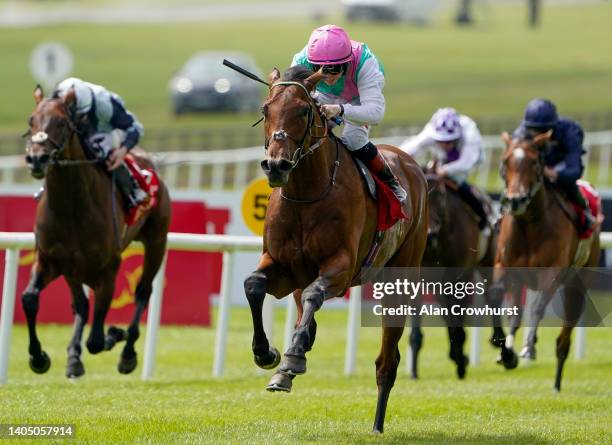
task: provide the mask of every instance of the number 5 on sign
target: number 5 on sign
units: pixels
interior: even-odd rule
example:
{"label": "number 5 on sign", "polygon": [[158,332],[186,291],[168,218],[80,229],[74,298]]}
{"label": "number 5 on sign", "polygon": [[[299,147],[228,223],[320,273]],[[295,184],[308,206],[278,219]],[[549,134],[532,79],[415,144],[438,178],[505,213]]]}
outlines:
{"label": "number 5 on sign", "polygon": [[270,195],[272,191],[267,182],[267,178],[263,177],[254,180],[247,186],[243,195],[241,207],[243,219],[247,227],[256,235],[263,235],[264,221]]}

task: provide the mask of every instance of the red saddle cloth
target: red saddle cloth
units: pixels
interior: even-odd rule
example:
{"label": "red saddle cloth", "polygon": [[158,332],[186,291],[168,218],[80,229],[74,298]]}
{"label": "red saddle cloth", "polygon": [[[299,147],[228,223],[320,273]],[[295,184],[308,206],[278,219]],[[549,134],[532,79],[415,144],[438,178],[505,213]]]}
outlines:
{"label": "red saddle cloth", "polygon": [[[600,211],[601,213],[601,197],[597,191],[589,182],[582,180],[578,180],[577,184],[581,192],[587,201],[592,214],[595,219],[600,220],[601,218]],[[571,203],[577,215],[580,225],[584,225],[585,217],[584,210],[577,203]],[[592,235],[594,227],[585,232],[579,234],[580,239],[587,239]]]}
{"label": "red saddle cloth", "polygon": [[378,217],[377,224],[377,231],[383,231],[388,229],[401,219],[408,218],[396,196],[386,184],[374,174],[371,175],[376,183],[378,192],[377,195]]}
{"label": "red saddle cloth", "polygon": [[125,221],[128,226],[132,225],[137,222],[144,213],[152,209],[158,204],[159,178],[155,170],[148,168],[141,168],[129,153],[125,158],[125,162],[128,168],[142,190],[144,191],[149,195],[150,199],[146,200],[135,207],[129,209],[126,214]]}

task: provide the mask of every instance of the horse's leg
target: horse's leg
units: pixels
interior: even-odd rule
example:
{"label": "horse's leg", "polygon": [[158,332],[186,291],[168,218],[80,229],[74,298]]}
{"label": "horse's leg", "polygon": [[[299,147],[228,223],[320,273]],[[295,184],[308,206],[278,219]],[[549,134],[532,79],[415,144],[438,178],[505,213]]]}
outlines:
{"label": "horse's leg", "polygon": [[348,254],[340,253],[323,264],[319,273],[319,277],[303,290],[302,297],[303,314],[299,324],[293,336],[291,345],[285,353],[280,365],[279,371],[292,375],[299,375],[306,373],[306,359],[305,355],[306,349],[311,342],[309,330],[315,313],[322,305],[325,299],[338,296],[344,291],[350,282],[349,266],[351,262]]}
{"label": "horse's leg", "polygon": [[[492,315],[492,323],[493,331],[489,341],[492,346],[497,347],[501,347],[505,340],[505,333],[503,329],[502,319],[500,315]],[[493,308],[501,308],[503,300],[503,289],[502,292],[497,292],[497,295],[492,295],[490,291],[485,292],[484,296],[487,304]],[[482,279],[488,283],[492,283],[492,269],[490,268],[480,269]]]}
{"label": "horse's leg", "polygon": [[66,371],[66,377],[71,378],[77,378],[82,376],[86,372],[80,357],[82,350],[81,342],[84,326],[88,323],[89,303],[84,291],[81,283],[69,283],[72,295],[72,306],[74,317],[74,326],[73,335],[67,348],[68,356]]}
{"label": "horse's leg", "polygon": [[51,364],[50,358],[42,348],[36,332],[36,319],[39,307],[39,300],[40,292],[58,275],[48,267],[44,267],[38,259],[32,269],[31,278],[27,287],[22,295],[22,305],[27,321],[29,337],[29,365],[32,371],[39,374],[47,372]]}
{"label": "horse's leg", "polygon": [[568,356],[571,342],[571,334],[573,329],[577,324],[584,309],[584,298],[586,293],[586,289],[578,276],[574,275],[569,283],[565,287],[563,296],[564,314],[564,324],[556,341],[556,349],[557,363],[554,387],[556,391],[560,391],[564,364]]}
{"label": "horse's leg", "polygon": [[[250,307],[254,331],[253,335],[252,348],[256,365],[263,369],[272,369],[276,367],[280,361],[280,353],[275,347],[271,347],[264,330],[262,313],[264,300],[268,289],[268,280],[272,277],[278,280],[282,281],[283,277],[282,271],[278,271],[276,265],[268,253],[264,253],[261,258],[257,269],[245,279],[244,284],[245,293]],[[283,286],[281,282],[278,287],[279,294],[284,293],[285,295],[292,291],[288,286]]]}
{"label": "horse's leg", "polygon": [[376,378],[378,390],[378,396],[373,431],[377,433],[382,433],[384,429],[384,422],[389,395],[396,379],[397,370],[400,360],[400,354],[398,344],[403,332],[404,327],[383,327],[383,332],[381,350],[376,360]]}
{"label": "horse's leg", "polygon": [[412,325],[409,340],[411,355],[411,379],[418,379],[418,355],[422,347],[423,341],[423,335],[421,327],[421,319],[419,315],[416,315],[412,317]]}
{"label": "horse's leg", "polygon": [[537,329],[540,322],[544,316],[547,305],[555,294],[558,288],[558,281],[554,269],[542,273],[539,280],[538,288],[545,287],[543,291],[538,293],[537,297],[533,305],[531,305],[530,321],[530,325],[527,329],[527,336],[519,356],[527,360],[536,360],[536,354],[535,345],[537,341]]}
{"label": "horse's leg", "polygon": [[92,286],[95,300],[94,307],[93,319],[89,336],[86,343],[88,350],[91,354],[97,354],[105,349],[104,321],[108,312],[114,294],[116,273],[119,265],[119,258],[114,265],[102,272],[98,281]]}
{"label": "horse's leg", "polygon": [[[293,296],[297,309],[297,313],[296,322],[294,327],[296,330],[300,323],[301,319],[303,315],[303,308],[301,300],[303,291],[302,289],[297,289],[293,292]],[[305,352],[312,350],[316,336],[317,326],[314,316],[309,326],[309,343],[306,347]]]}
{"label": "horse's leg", "polygon": [[[497,361],[498,364],[502,364],[507,369],[514,369],[518,364],[518,357],[513,349],[513,343],[514,337],[509,334],[507,338],[501,325],[490,341],[493,346],[499,347],[501,351]],[[506,277],[501,267],[496,267],[493,272],[493,283],[488,290],[488,301],[495,307],[502,307],[504,297],[506,290]]]}
{"label": "horse's leg", "polygon": [[147,307],[152,290],[152,283],[160,267],[164,257],[166,246],[166,236],[161,236],[145,241],[145,246],[143,270],[142,275],[135,290],[135,300],[136,304],[134,313],[130,324],[127,329],[126,343],[122,351],[118,365],[118,371],[123,374],[129,374],[137,367],[137,354],[134,348],[135,343],[139,337],[139,324],[143,312]]}
{"label": "horse's leg", "polygon": [[[451,322],[451,326],[448,327],[448,332],[450,343],[450,347],[449,358],[454,361],[457,367],[456,371],[459,379],[464,379],[466,373],[466,369],[469,361],[468,357],[464,353],[464,347],[466,336],[465,331],[462,325],[457,325],[453,322]],[[460,322],[458,318],[454,321]]]}

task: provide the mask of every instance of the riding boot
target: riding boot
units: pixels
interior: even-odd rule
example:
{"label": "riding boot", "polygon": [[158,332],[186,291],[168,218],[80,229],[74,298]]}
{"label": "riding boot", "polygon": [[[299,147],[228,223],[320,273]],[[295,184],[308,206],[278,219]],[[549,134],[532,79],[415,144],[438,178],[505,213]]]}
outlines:
{"label": "riding boot", "polygon": [[569,198],[577,204],[583,209],[584,215],[584,221],[579,221],[580,226],[579,230],[581,234],[591,230],[595,223],[595,218],[591,211],[590,207],[586,199],[580,190],[577,184],[574,183],[573,186],[568,189],[568,194]]}
{"label": "riding boot", "polygon": [[131,175],[128,168],[125,164],[123,164],[111,173],[115,175],[115,180],[120,191],[126,200],[127,206],[129,208],[135,207],[140,203],[134,194],[134,183]]}
{"label": "riding boot", "polygon": [[398,200],[402,204],[407,200],[407,194],[388,164],[385,159],[374,144],[369,142],[365,146],[360,149],[353,152],[356,157],[364,162],[370,171],[387,184]]}
{"label": "riding boot", "polygon": [[457,190],[461,198],[469,205],[471,209],[475,212],[479,219],[478,225],[481,232],[487,225],[487,216],[482,203],[474,194],[470,185],[465,181],[459,185]]}

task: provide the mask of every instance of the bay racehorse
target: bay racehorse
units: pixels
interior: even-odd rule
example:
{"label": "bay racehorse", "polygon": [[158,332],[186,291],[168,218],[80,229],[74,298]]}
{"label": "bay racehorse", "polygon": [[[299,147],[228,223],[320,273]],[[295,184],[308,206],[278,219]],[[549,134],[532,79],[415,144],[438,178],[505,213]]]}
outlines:
{"label": "bay racehorse", "polygon": [[[441,273],[448,268],[449,276],[445,281],[458,279],[453,275],[462,268],[472,274],[478,269],[483,281],[490,282],[493,263],[496,238],[496,231],[481,234],[478,224],[478,217],[458,194],[456,184],[452,181],[435,174],[436,163],[425,170],[428,187],[429,215],[427,244],[423,259],[422,266],[428,268],[440,268]],[[457,377],[464,378],[469,359],[463,352],[466,336],[461,316],[448,315],[445,319],[448,325],[450,348],[449,356],[456,364]],[[414,317],[410,337],[411,355],[411,378],[418,378],[418,354],[423,342],[423,334],[418,322],[418,317]],[[493,338],[504,338],[500,317],[496,315],[493,319],[494,332]],[[484,208],[491,210],[491,204],[485,192],[478,191],[478,195],[488,203]],[[449,303],[444,296],[436,296],[443,307]]]}
{"label": "bay racehorse", "polygon": [[[564,310],[563,326],[556,342],[557,367],[554,388],[560,391],[563,366],[569,352],[572,328],[577,324],[583,307],[586,290],[585,285],[576,273],[576,267],[595,267],[598,263],[600,252],[600,221],[596,225],[591,238],[580,240],[567,202],[544,177],[543,148],[550,138],[551,132],[536,135],[528,134],[513,138],[507,133],[501,135],[506,145],[501,168],[501,174],[505,182],[502,202],[505,211],[502,218],[495,259],[493,283],[490,290],[492,299],[500,303],[505,292],[510,291],[515,306],[520,307],[520,297],[523,286],[543,291],[533,308],[531,326],[528,331],[526,344],[521,355],[527,358],[535,358],[536,328],[543,317],[548,303],[563,282],[565,286],[561,287]],[[513,349],[515,335],[522,319],[520,315],[510,317],[510,332],[504,342],[500,342],[502,363],[508,368],[516,367],[517,357]],[[526,274],[514,268],[539,268],[536,273]]]}
{"label": "bay racehorse", "polygon": [[[270,75],[270,92],[263,106],[266,155],[262,167],[273,189],[265,219],[263,252],[256,269],[245,281],[245,292],[251,308],[254,331],[252,347],[256,364],[265,369],[274,368],[280,361],[280,353],[270,345],[262,326],[262,307],[266,292],[280,299],[297,290],[303,310],[291,343],[267,389],[289,391],[292,377],[306,372],[306,352],[312,345],[313,339],[309,331],[313,326],[314,314],[327,299],[344,295],[347,289],[358,283],[361,266],[374,240],[377,218],[377,203],[370,197],[350,154],[329,130],[311,94],[324,74],[295,66],[286,72],[282,82],[276,68]],[[419,267],[426,242],[427,218],[426,183],[419,166],[407,155],[395,147],[381,144],[381,150],[405,189],[409,191],[404,210],[409,217],[396,223],[380,250],[374,266]],[[403,331],[403,327],[383,327],[381,352],[376,360],[376,378],[378,389],[378,399],[373,431],[382,432],[388,398],[396,377],[400,357],[398,343]]]}
{"label": "bay racehorse", "polygon": [[[64,276],[72,294],[72,307],[74,315],[74,331],[68,347],[67,378],[81,377],[85,371],[81,359],[81,337],[89,315],[89,301],[84,292],[83,285],[90,286],[94,295],[93,323],[86,344],[90,353],[95,354],[112,348],[117,341],[126,340],[118,366],[120,373],[131,373],[137,365],[137,356],[133,346],[139,335],[139,323],[141,315],[147,305],[152,289],[152,281],[163,260],[170,217],[170,202],[166,187],[160,180],[157,206],[153,208],[136,223],[124,230],[123,198],[116,190],[106,169],[95,164],[99,161],[87,157],[79,136],[79,123],[74,121],[72,112],[75,100],[74,91],[69,91],[64,98],[44,99],[41,87],[34,89],[36,107],[29,120],[26,160],[34,177],[45,181],[45,190],[37,205],[35,224],[36,256],[29,283],[22,296],[22,302],[28,325],[30,368],[37,373],[45,373],[50,367],[50,358],[41,347],[36,331],[36,319],[41,291],[57,277]],[[105,337],[104,322],[114,293],[116,276],[121,260],[121,253],[134,239],[144,243],[144,266],[135,293],[136,306],[133,318],[127,330],[111,327]],[[146,159],[137,159],[142,167],[146,163]]]}

